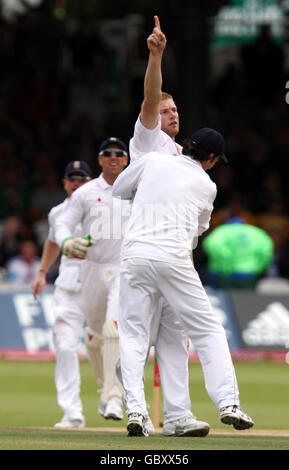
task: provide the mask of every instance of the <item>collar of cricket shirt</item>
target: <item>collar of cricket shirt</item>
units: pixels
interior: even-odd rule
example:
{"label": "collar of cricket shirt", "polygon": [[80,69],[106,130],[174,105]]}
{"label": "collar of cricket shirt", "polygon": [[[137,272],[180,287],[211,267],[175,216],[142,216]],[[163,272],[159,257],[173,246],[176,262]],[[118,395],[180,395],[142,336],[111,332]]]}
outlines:
{"label": "collar of cricket shirt", "polygon": [[185,155],[183,155],[184,158],[191,163],[199,167],[203,170],[203,169],[201,162],[198,160],[194,159],[189,156]]}
{"label": "collar of cricket shirt", "polygon": [[105,190],[110,188],[111,190],[112,186],[112,185],[109,184],[104,178],[102,172],[98,178],[97,178],[99,185],[100,183],[101,188]]}

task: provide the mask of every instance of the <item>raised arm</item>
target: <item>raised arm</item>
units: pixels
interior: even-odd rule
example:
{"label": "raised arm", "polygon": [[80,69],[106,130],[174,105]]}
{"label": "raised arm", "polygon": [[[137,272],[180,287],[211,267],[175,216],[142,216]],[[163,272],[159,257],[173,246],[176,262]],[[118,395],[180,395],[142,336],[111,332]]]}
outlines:
{"label": "raised arm", "polygon": [[162,73],[161,69],[163,52],[166,46],[166,38],[161,29],[159,18],[156,16],[154,17],[155,25],[152,34],[148,37],[147,42],[148,48],[150,52],[149,54],[149,58],[144,80],[144,99],[141,108],[141,121],[144,127],[148,129],[154,129],[158,122],[161,97],[162,83]]}

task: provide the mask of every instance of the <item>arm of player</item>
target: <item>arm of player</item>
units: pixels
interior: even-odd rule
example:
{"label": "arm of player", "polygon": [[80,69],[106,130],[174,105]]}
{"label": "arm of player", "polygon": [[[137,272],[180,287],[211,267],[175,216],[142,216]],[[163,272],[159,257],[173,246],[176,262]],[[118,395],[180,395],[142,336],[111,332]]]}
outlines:
{"label": "arm of player", "polygon": [[36,299],[37,295],[41,293],[46,283],[46,275],[51,267],[55,262],[61,253],[59,246],[55,243],[48,239],[45,242],[41,259],[41,264],[40,269],[37,276],[34,281],[31,287],[34,298]]}
{"label": "arm of player", "polygon": [[64,254],[70,258],[85,258],[88,248],[91,244],[90,238],[88,236],[75,238],[73,235],[75,226],[82,222],[83,213],[84,213],[83,201],[80,195],[74,192],[71,196],[65,212],[55,221],[54,232],[55,240],[62,252]]}
{"label": "arm of player", "polygon": [[214,201],[216,197],[217,192],[215,186],[214,188],[209,196],[208,202],[206,207],[204,209],[200,214],[198,220],[198,236],[201,236],[204,232],[208,230],[210,225],[211,215],[214,208]]}
{"label": "arm of player", "polygon": [[113,185],[113,189],[112,193],[113,197],[117,197],[122,199],[129,200],[133,199],[134,196],[145,165],[147,160],[145,156],[132,163],[124,170],[120,173]]}
{"label": "arm of player", "polygon": [[61,248],[62,253],[69,258],[75,258],[84,259],[86,256],[88,247],[92,245],[90,234],[86,236],[80,237],[68,237],[63,240]]}
{"label": "arm of player", "polygon": [[[211,214],[212,211],[210,209],[206,209],[204,210],[203,210],[199,217],[198,233],[198,237],[202,235],[203,233],[209,229]],[[195,244],[194,249],[195,249],[197,244]]]}
{"label": "arm of player", "polygon": [[159,135],[161,131],[161,125],[160,106],[161,98],[162,78],[161,65],[163,52],[166,46],[166,39],[161,30],[159,19],[155,15],[155,27],[152,33],[148,38],[147,43],[150,51],[149,58],[144,81],[144,99],[141,107],[141,111],[134,128],[134,133],[129,145],[131,163],[140,158],[146,153],[150,152],[158,148],[159,140]]}
{"label": "arm of player", "polygon": [[159,18],[156,15],[154,18],[155,22],[155,26],[151,35],[148,37],[147,42],[148,48],[150,52],[144,80],[144,99],[141,108],[141,121],[144,127],[148,129],[154,129],[158,124],[162,86],[162,71],[161,69],[163,52],[166,46],[166,38],[161,29]]}

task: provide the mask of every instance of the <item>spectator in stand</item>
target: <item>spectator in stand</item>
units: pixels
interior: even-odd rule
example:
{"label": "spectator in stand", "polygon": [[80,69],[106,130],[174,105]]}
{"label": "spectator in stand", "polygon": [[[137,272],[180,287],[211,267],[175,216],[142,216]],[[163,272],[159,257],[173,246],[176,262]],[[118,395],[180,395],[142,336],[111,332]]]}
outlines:
{"label": "spectator in stand", "polygon": [[273,241],[274,247],[274,251],[273,256],[271,262],[268,266],[266,272],[264,273],[264,277],[269,278],[274,278],[289,277],[289,271],[288,266],[286,267],[287,262],[288,264],[288,256],[289,254],[288,249],[288,245],[289,241],[285,238],[282,232],[278,229],[272,226],[268,232]]}
{"label": "spectator in stand", "polygon": [[6,167],[4,166],[0,176],[0,217],[4,218],[16,212],[18,213],[25,214],[28,207],[29,202],[28,191],[28,185],[25,181],[25,179],[22,171],[17,160],[16,160],[14,164],[10,164]]}
{"label": "spectator in stand", "polygon": [[272,238],[274,245],[274,257],[266,272],[266,277],[289,277],[288,259],[289,255],[289,218],[287,214],[284,202],[278,199],[273,199],[268,204],[263,212],[258,216],[257,221],[258,226],[267,232]]}
{"label": "spectator in stand", "polygon": [[52,125],[57,116],[57,99],[55,87],[51,84],[49,82],[44,69],[40,69],[38,64],[32,64],[26,71],[20,91],[16,99],[16,104],[18,108],[18,111],[24,122],[30,125],[37,125],[45,123]]}
{"label": "spectator in stand", "polygon": [[283,196],[285,193],[285,187],[283,186],[282,177],[281,179],[282,170],[270,168],[265,174],[260,173],[258,182],[248,181],[248,186],[250,190],[250,194],[249,203],[253,211],[257,214],[262,214],[268,212],[268,206],[274,201],[282,201],[284,197]]}
{"label": "spectator in stand", "polygon": [[212,173],[212,177],[214,181],[219,189],[214,205],[215,209],[215,212],[222,208],[224,208],[229,202],[236,186],[235,175],[232,167],[228,165],[219,165]]}
{"label": "spectator in stand", "polygon": [[252,212],[256,213],[260,212],[264,202],[267,198],[267,194],[264,194],[264,189],[263,189],[267,176],[270,171],[270,166],[272,163],[272,158],[270,161],[270,156],[268,148],[265,142],[260,139],[259,141],[249,147],[243,156],[242,161],[243,165],[238,164],[235,169],[236,181],[239,192],[244,192],[244,187],[248,188],[248,193],[246,197],[248,206]]}
{"label": "spectator in stand", "polygon": [[278,232],[285,241],[289,241],[289,217],[287,214],[284,202],[281,199],[273,197],[266,205],[263,212],[256,218],[257,225],[268,233]]}
{"label": "spectator in stand", "polygon": [[12,215],[3,220],[3,229],[1,237],[0,246],[0,265],[5,266],[9,260],[19,254],[20,244],[23,239],[22,226],[22,221],[20,217],[16,215]]}
{"label": "spectator in stand", "polygon": [[30,285],[37,275],[40,268],[40,259],[38,256],[38,248],[36,242],[33,240],[26,240],[21,242],[19,255],[16,256],[10,259],[6,265],[6,280],[11,283],[17,284],[21,284]]}
{"label": "spectator in stand", "polygon": [[42,182],[41,186],[36,188],[31,197],[30,213],[30,217],[33,222],[38,221],[36,220],[46,219],[50,209],[58,204],[64,200],[65,194],[63,190],[59,184],[59,179],[55,170],[52,168],[48,169],[46,173],[42,175]]}
{"label": "spectator in stand", "polygon": [[100,173],[100,167],[96,166],[95,149],[98,145],[97,135],[100,129],[95,129],[94,122],[90,116],[86,114],[82,114],[70,121],[70,125],[65,127],[63,122],[60,129],[59,140],[59,146],[61,146],[61,156],[62,154],[61,163],[64,159],[70,158],[73,154],[76,160],[78,158],[87,162],[95,173],[96,168],[98,169],[98,173]]}
{"label": "spectator in stand", "polygon": [[42,187],[44,175],[55,170],[53,165],[52,156],[48,151],[41,150],[34,153],[33,164],[33,173],[30,177],[30,183],[32,187],[37,190]]}
{"label": "spectator in stand", "polygon": [[[265,109],[269,108],[273,105],[274,99],[283,85],[282,81],[284,65],[284,52],[281,46],[277,44],[272,36],[271,27],[270,23],[262,23],[260,27],[259,33],[255,41],[251,44],[247,44],[241,47],[240,52],[240,59],[242,61],[247,83],[247,91],[250,97],[258,102]],[[266,75],[266,80],[263,79]]]}
{"label": "spectator in stand", "polygon": [[225,206],[219,208],[219,210],[213,212],[211,220],[211,231],[219,225],[226,223],[230,219],[237,218],[241,218],[245,222],[249,224],[256,225],[255,215],[248,209],[247,204],[246,195],[236,192],[231,194],[231,197],[228,202]]}

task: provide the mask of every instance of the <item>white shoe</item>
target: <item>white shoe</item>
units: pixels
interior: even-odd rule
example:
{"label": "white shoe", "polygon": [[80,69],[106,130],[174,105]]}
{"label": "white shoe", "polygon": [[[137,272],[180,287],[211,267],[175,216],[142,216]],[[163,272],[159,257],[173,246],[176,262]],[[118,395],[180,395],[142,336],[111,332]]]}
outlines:
{"label": "white shoe", "polygon": [[232,405],[230,406],[224,407],[220,409],[220,416],[221,422],[228,425],[232,425],[237,430],[243,430],[251,428],[254,424],[253,420],[237,405]]}
{"label": "white shoe", "polygon": [[177,437],[185,436],[189,436],[202,437],[206,436],[209,432],[210,427],[208,423],[200,421],[198,421],[195,417],[188,416],[172,422],[164,423],[163,430],[162,434],[166,436],[179,436]]}
{"label": "white shoe", "polygon": [[85,422],[84,418],[74,419],[68,419],[68,418],[64,416],[61,421],[55,424],[54,427],[56,429],[60,429],[79,428],[84,428],[85,426]]}
{"label": "white shoe", "polygon": [[147,430],[145,426],[144,425],[144,419],[145,419],[143,415],[138,413],[130,413],[128,416],[128,425],[127,423],[128,436],[139,436],[148,437],[149,435]]}
{"label": "white shoe", "polygon": [[122,420],[123,418],[122,404],[122,400],[118,398],[114,397],[112,397],[107,403],[105,410],[104,415],[103,415],[105,419]]}
{"label": "white shoe", "polygon": [[155,429],[153,424],[149,416],[143,418],[143,424],[147,431],[149,435],[153,435],[155,433]]}
{"label": "white shoe", "polygon": [[99,406],[98,411],[101,416],[104,417],[106,406],[101,400],[99,403]]}

